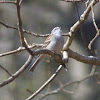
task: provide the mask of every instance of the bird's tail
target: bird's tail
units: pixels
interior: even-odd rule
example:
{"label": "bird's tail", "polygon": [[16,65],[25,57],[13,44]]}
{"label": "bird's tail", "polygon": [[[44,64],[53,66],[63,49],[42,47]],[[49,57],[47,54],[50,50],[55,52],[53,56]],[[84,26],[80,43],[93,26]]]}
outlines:
{"label": "bird's tail", "polygon": [[66,65],[64,63],[63,67],[64,66],[65,71],[68,71],[68,69]]}
{"label": "bird's tail", "polygon": [[37,65],[41,60],[44,56],[42,55],[40,55],[35,61],[29,70],[29,72],[33,72],[33,71]]}

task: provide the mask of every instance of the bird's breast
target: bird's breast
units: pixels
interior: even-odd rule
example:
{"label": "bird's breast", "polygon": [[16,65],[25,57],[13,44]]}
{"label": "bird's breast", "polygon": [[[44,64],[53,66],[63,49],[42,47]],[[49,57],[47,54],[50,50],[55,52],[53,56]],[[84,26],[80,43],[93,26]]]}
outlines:
{"label": "bird's breast", "polygon": [[47,49],[55,51],[57,53],[61,52],[63,48],[64,42],[64,38],[61,36],[58,36],[54,37],[50,44],[47,46]]}

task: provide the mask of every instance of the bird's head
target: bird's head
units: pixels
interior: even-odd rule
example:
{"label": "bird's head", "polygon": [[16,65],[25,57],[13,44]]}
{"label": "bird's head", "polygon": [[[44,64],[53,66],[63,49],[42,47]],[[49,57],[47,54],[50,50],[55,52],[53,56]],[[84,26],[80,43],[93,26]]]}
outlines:
{"label": "bird's head", "polygon": [[58,34],[58,35],[62,34],[61,27],[55,27],[51,32],[51,34]]}

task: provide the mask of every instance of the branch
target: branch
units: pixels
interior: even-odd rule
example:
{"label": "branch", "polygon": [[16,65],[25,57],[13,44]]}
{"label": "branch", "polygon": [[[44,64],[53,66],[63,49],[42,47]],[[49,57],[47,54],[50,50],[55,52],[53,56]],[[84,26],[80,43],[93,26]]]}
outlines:
{"label": "branch", "polygon": [[91,78],[91,77],[100,75],[100,73],[96,72],[92,75],[90,74],[88,75],[84,78],[80,80],[72,81],[65,84],[64,87],[67,86],[72,85],[70,84],[80,83],[84,81],[89,78]]}
{"label": "branch", "polygon": [[84,63],[96,65],[100,65],[100,58],[92,56],[85,56],[73,51],[69,49],[68,48],[68,53],[69,57],[70,57],[76,60]]}
{"label": "branch", "polygon": [[61,1],[70,2],[84,2],[84,0],[63,0]]}
{"label": "branch", "polygon": [[22,27],[22,23],[20,11],[20,0],[17,0],[16,4],[17,10],[18,22],[18,29],[20,37],[22,47],[23,46],[25,46],[24,37]]}
{"label": "branch", "polygon": [[14,74],[6,80],[4,82],[0,83],[0,87],[2,87],[10,83],[14,80],[21,74],[22,74],[29,65],[31,62],[33,57],[31,56],[29,56],[29,57],[25,64]]}
{"label": "branch", "polygon": [[[51,34],[44,34],[46,35],[42,34],[39,34],[31,32],[27,30],[23,29],[23,33],[25,33],[36,36],[37,37],[46,37],[50,35]],[[0,24],[6,27],[6,28],[10,28],[16,30],[17,30],[19,29],[15,27],[4,23],[2,22],[0,22]],[[64,35],[66,35],[65,33]]]}
{"label": "branch", "polygon": [[56,61],[58,63],[61,65],[65,66],[64,60],[63,60],[61,56],[53,51],[51,51],[47,49],[41,49],[37,50],[34,50],[32,54],[32,56],[34,56],[42,54],[46,54],[53,57]]}
{"label": "branch", "polygon": [[[56,89],[57,89],[50,92],[47,92],[45,94],[42,94],[39,100],[45,98],[46,96],[48,96],[48,95],[53,95],[53,94],[56,94],[65,88],[66,86],[72,85],[72,84],[78,84],[94,76],[96,76],[97,77],[98,75],[100,75],[100,73],[96,72],[92,74],[91,73],[82,79],[81,80],[71,81],[64,84],[62,86]],[[26,99],[26,100],[30,100],[32,99],[37,95],[53,80],[53,78],[55,78],[56,76],[53,76],[53,75],[56,75],[56,73],[53,74],[49,79],[49,80],[47,80],[36,92],[32,94],[29,98]],[[70,92],[70,91],[65,91],[66,92],[71,94],[73,94],[73,92]],[[28,92],[32,93],[31,91]],[[61,68],[60,69],[61,70]],[[58,72],[57,73],[58,74]],[[57,70],[58,70],[58,69]],[[52,76],[53,76],[53,77]],[[63,91],[64,92],[64,91]]]}
{"label": "branch", "polygon": [[90,42],[88,46],[88,47],[91,51],[91,46],[96,39],[100,34],[100,31],[97,26],[95,21],[93,9],[93,6],[91,6],[92,14],[92,18],[94,26],[97,32],[95,36]]}
{"label": "branch", "polygon": [[17,10],[18,22],[18,28],[20,36],[22,46],[24,46],[24,37],[22,27],[22,23],[20,11],[20,0],[17,0],[16,4]]}
{"label": "branch", "polygon": [[[74,84],[78,84],[94,76],[96,76],[100,75],[100,73],[96,72],[95,73],[91,75],[91,74],[88,75],[82,79],[81,80],[71,81],[64,84],[62,84],[62,86],[50,92],[46,92],[45,94],[42,94],[39,100],[40,100],[50,95],[56,94],[60,92],[62,90],[64,93],[63,89],[67,86]],[[66,94],[67,93],[73,94],[75,92],[66,91],[65,89]]]}
{"label": "branch", "polygon": [[31,56],[32,54],[32,52],[28,47],[24,40],[24,36],[22,27],[22,23],[20,11],[20,7],[22,0],[17,0],[16,4],[17,10],[18,22],[18,28],[20,36],[21,45],[24,46],[29,53]]}
{"label": "branch", "polygon": [[0,65],[0,66],[8,75],[13,76],[7,71],[9,70],[7,70],[3,67]]}
{"label": "branch", "polygon": [[[62,83],[60,84],[61,86],[56,89],[51,91],[47,91],[46,93],[40,95],[39,99],[37,100],[41,100],[46,97],[50,95],[53,95],[59,93],[61,91],[65,92],[63,93],[73,94],[75,92],[71,91],[65,90]],[[29,92],[31,93],[30,90]]]}
{"label": "branch", "polygon": [[97,34],[99,30],[96,24],[94,16],[93,6],[91,5],[92,14],[92,18],[94,26],[97,32]]}
{"label": "branch", "polygon": [[[62,90],[64,92],[72,94],[76,92],[72,92],[64,89],[65,87],[73,84],[77,84],[76,89],[79,88],[77,86],[82,82],[94,76],[96,76],[98,78],[100,74],[100,73],[96,72],[95,71],[96,66],[93,66],[92,70],[91,70],[90,74],[83,78],[83,79],[69,82],[64,84],[60,83],[60,87],[50,92],[46,92],[44,95],[43,93],[39,99],[40,100],[44,98],[49,95],[57,94],[58,93]],[[32,93],[31,90],[30,92]]]}
{"label": "branch", "polygon": [[16,4],[16,1],[0,1],[0,3],[5,3]]}
{"label": "branch", "polygon": [[[19,47],[18,49],[4,53],[0,54],[0,58],[1,57],[9,55],[20,52],[26,50],[25,47]],[[38,47],[42,47],[44,45],[42,44],[32,44],[34,45],[27,47],[30,49],[37,47],[38,49]]]}
{"label": "branch", "polygon": [[[32,55],[32,56],[36,56],[42,54],[46,54],[52,56],[60,65],[64,65],[64,60],[63,62],[62,57],[54,52],[47,49],[42,49],[40,50],[33,50]],[[15,50],[8,52],[0,54],[0,58],[1,57],[12,54],[23,51],[23,50],[27,50],[26,49],[25,47],[20,47],[16,50]],[[38,45],[34,45],[28,48],[30,49],[31,48],[44,46],[41,44],[36,44]]]}
{"label": "branch", "polygon": [[[43,35],[45,34],[40,34],[34,33],[24,29],[22,29],[23,31],[23,33],[25,33],[36,36],[37,37],[47,37],[51,34],[47,34]],[[2,22],[0,22],[0,24],[6,27],[6,28],[10,28],[16,30],[17,30],[19,29],[15,27],[4,23]],[[69,36],[70,38],[69,34],[65,33],[64,32],[63,36]]]}
{"label": "branch", "polygon": [[[50,95],[54,95],[58,93],[62,90],[62,87],[60,87],[55,90],[48,92],[47,91],[44,95],[43,93],[38,100],[42,100],[44,98]],[[67,93],[72,94],[74,93],[66,90]]]}
{"label": "branch", "polygon": [[71,44],[74,38],[75,34],[77,30],[80,26],[81,25],[83,24],[89,15],[89,14],[91,10],[91,6],[93,6],[99,1],[95,0],[91,1],[91,2],[87,8],[82,15],[81,15],[79,20],[70,28],[70,32],[68,34],[71,36],[69,37],[68,38],[65,44],[64,45],[63,50],[67,51],[69,48],[69,47]]}
{"label": "branch", "polygon": [[60,65],[56,71],[44,84],[34,93],[29,97],[25,100],[31,100],[37,95],[50,83],[58,74],[62,68],[62,65]]}
{"label": "branch", "polygon": [[0,22],[0,24],[6,27],[7,28],[9,28],[17,30],[19,29],[15,27],[4,23],[2,22]]}

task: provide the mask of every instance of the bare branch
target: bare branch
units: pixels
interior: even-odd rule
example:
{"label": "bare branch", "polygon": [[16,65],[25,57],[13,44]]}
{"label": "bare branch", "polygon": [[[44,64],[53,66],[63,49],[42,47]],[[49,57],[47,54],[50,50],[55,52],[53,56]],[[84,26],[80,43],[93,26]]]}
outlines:
{"label": "bare branch", "polygon": [[34,56],[42,54],[46,54],[53,57],[56,61],[58,63],[61,65],[65,66],[65,63],[61,56],[53,51],[51,51],[47,49],[40,49],[38,50],[34,50],[32,54],[32,56]]}
{"label": "bare branch", "polygon": [[88,47],[91,51],[91,46],[95,40],[100,34],[100,31],[98,31],[95,36],[90,42],[88,46]]}
{"label": "bare branch", "polygon": [[[33,34],[35,36],[42,37],[46,37],[50,34],[42,35],[34,33],[28,31],[23,29],[22,21],[21,19],[20,6],[22,2],[22,0],[16,0],[16,2],[10,1],[4,2],[6,1],[0,1],[0,3],[12,3],[16,4],[17,9],[18,23],[18,28],[5,24],[1,22],[0,23],[1,24],[6,27],[9,28],[11,28],[19,31],[20,37],[21,45],[25,47],[21,47],[16,50],[8,52],[1,54],[0,53],[0,57],[7,55],[8,55],[19,52],[25,50],[27,50],[30,54],[29,58],[28,59],[24,65],[16,72],[13,75],[9,74],[9,73],[6,69],[1,67],[3,69],[11,76],[8,79],[1,83],[0,82],[0,87],[2,87],[10,83],[16,79],[21,73],[25,71],[25,70],[29,65],[31,62],[33,57],[40,54],[46,54],[52,56],[60,65],[56,71],[42,86],[34,93],[29,97],[25,100],[30,100],[40,93],[58,74],[62,68],[63,65],[65,64],[62,58],[62,57],[55,53],[49,50],[44,49],[42,50],[37,50],[31,51],[31,47],[32,48],[36,47],[36,45],[33,45],[33,47],[28,45],[27,41],[25,40],[24,39],[24,33]],[[68,59],[68,57],[74,58],[75,59],[81,62],[88,63],[86,64],[91,64],[100,65],[100,58],[99,58],[92,56],[84,56],[77,53],[69,49],[69,47],[71,44],[74,38],[75,34],[77,30],[80,26],[81,25],[83,24],[89,15],[89,14],[92,9],[91,7],[95,5],[98,1],[95,0],[91,1],[91,2],[87,8],[76,23],[70,28],[70,32],[68,34],[64,34],[64,36],[69,36],[65,44],[63,49],[64,51],[68,51],[68,56],[64,54],[64,58]],[[93,67],[91,73],[87,76],[84,78],[80,80],[72,81],[65,84],[59,88],[53,91],[49,92],[47,93],[49,94],[45,94],[46,96],[49,95],[57,93],[61,90],[66,86],[76,83],[78,84],[87,79],[91,77],[100,75],[99,73],[95,73],[95,67]],[[82,2],[85,0],[64,0],[62,1],[69,2]],[[99,34],[99,29],[97,33]],[[94,20],[94,24],[95,26],[95,22]]]}
{"label": "bare branch", "polygon": [[58,74],[62,68],[62,65],[60,65],[56,71],[44,84],[34,93],[29,97],[25,100],[31,100],[37,95],[50,83]]}
{"label": "bare branch", "polygon": [[79,20],[70,28],[70,33],[69,31],[70,38],[69,36],[65,44],[64,45],[63,50],[67,51],[73,40],[76,32],[77,30],[80,26],[81,25],[83,24],[89,15],[89,14],[91,10],[91,6],[93,6],[99,1],[94,0],[92,1],[91,2],[87,8],[82,15],[81,15]]}
{"label": "bare branch", "polygon": [[93,23],[95,28],[97,32],[97,34],[99,30],[96,24],[94,16],[93,6],[91,5],[92,17]]}
{"label": "bare branch", "polygon": [[[93,51],[88,48],[88,43],[87,45],[86,39],[83,32],[82,31],[82,25],[80,25],[80,31],[82,38],[83,41],[86,47],[89,52],[94,53]],[[75,3],[75,4],[78,15],[79,21],[80,19],[80,17],[78,9],[76,2]]]}
{"label": "bare branch", "polygon": [[31,94],[33,94],[33,92],[31,90],[27,89],[25,90]]}
{"label": "bare branch", "polygon": [[15,80],[18,76],[24,72],[31,62],[33,57],[30,55],[28,59],[24,65],[14,74],[6,80],[4,82],[0,83],[0,87],[2,87],[10,83]]}
{"label": "bare branch", "polygon": [[97,32],[95,36],[90,42],[88,46],[88,47],[91,51],[91,46],[95,40],[100,34],[100,31],[97,26],[95,21],[93,9],[93,6],[91,6],[92,14],[92,18],[94,26]]}
{"label": "bare branch", "polygon": [[24,40],[24,36],[22,27],[22,23],[20,11],[20,4],[22,0],[20,1],[21,0],[17,0],[16,4],[17,10],[18,22],[18,28],[20,36],[21,45],[24,46],[29,53],[31,55],[32,55],[32,51],[29,49]]}
{"label": "bare branch", "polygon": [[16,1],[0,1],[0,3],[7,3],[12,4],[16,4]]}
{"label": "bare branch", "polygon": [[[45,93],[40,96],[39,100],[41,100],[46,97],[50,95],[53,95],[59,93],[62,89],[60,86],[59,88],[58,88],[55,90],[48,92]],[[63,91],[63,92],[70,93],[68,94],[73,94],[73,92],[65,90],[64,88]]]}
{"label": "bare branch", "polygon": [[0,24],[6,27],[7,28],[9,28],[17,30],[19,29],[15,27],[4,23],[2,22],[0,22]]}
{"label": "bare branch", "polygon": [[80,80],[72,81],[65,84],[64,87],[66,86],[70,86],[69,85],[82,82],[89,78],[91,78],[91,77],[100,75],[100,73],[96,72],[92,75],[90,74],[86,76],[86,77]]}
{"label": "bare branch", "polygon": [[[71,81],[64,84],[60,87],[50,92],[46,92],[46,93],[41,95],[39,100],[40,100],[50,95],[53,95],[59,93],[61,90],[64,92],[66,92],[72,94],[75,92],[72,92],[65,90],[64,91],[62,90],[67,86],[74,84],[78,84],[90,78],[95,76],[99,76],[100,74],[100,73],[96,72],[93,74],[91,74],[91,73],[82,79],[80,80]],[[28,100],[32,100],[30,99],[25,99]],[[32,92],[31,91],[31,93],[32,93]]]}
{"label": "bare branch", "polygon": [[[23,33],[25,33],[36,36],[37,37],[46,37],[50,35],[51,34],[44,34],[46,35],[42,34],[39,34],[31,32],[27,30],[23,29]],[[9,28],[17,30],[19,29],[15,27],[4,23],[2,22],[0,22],[0,24],[6,27],[7,28]],[[63,33],[63,36],[69,36],[70,38],[69,34],[65,33]]]}
{"label": "bare branch", "polygon": [[83,2],[85,0],[63,0],[61,1],[70,2]]}
{"label": "bare branch", "polygon": [[68,48],[68,53],[69,57],[70,57],[76,60],[84,63],[96,65],[100,65],[100,58],[92,56],[85,56],[73,51],[69,49]]}
{"label": "bare branch", "polygon": [[0,65],[0,66],[8,75],[13,76],[7,71],[9,70],[7,70],[3,67]]}
{"label": "bare branch", "polygon": [[[26,50],[25,47],[19,47],[18,49],[4,53],[0,54],[0,58],[1,57],[9,55],[20,52]],[[30,49],[37,47],[38,48],[43,46],[43,44],[32,44],[34,45],[27,47]]]}
{"label": "bare branch", "polygon": [[[44,34],[46,35],[42,34],[39,34],[31,32],[27,30],[23,29],[23,32],[28,34],[33,35],[37,37],[46,37],[50,35],[51,34]],[[0,24],[6,27],[7,28],[9,28],[17,30],[19,29],[15,27],[4,23],[2,22],[0,22]],[[63,35],[66,36],[66,34]]]}
{"label": "bare branch", "polygon": [[18,22],[18,28],[20,36],[22,46],[24,46],[24,37],[22,27],[22,22],[20,12],[20,3],[19,5],[20,1],[21,0],[17,0],[16,4],[17,10]]}
{"label": "bare branch", "polygon": [[20,6],[23,0],[20,0],[19,4]]}
{"label": "bare branch", "polygon": [[92,69],[91,70],[90,75],[93,75],[95,73],[96,69],[96,65],[93,65]]}
{"label": "bare branch", "polygon": [[[40,50],[35,50],[32,52],[32,56],[36,56],[42,54],[46,54],[52,56],[59,64],[64,65],[64,60],[63,62],[62,57],[54,52],[47,49],[42,49]],[[15,50],[5,53],[0,54],[0,58],[1,57],[15,53],[20,52],[26,49],[24,47],[20,47],[16,50]],[[29,48],[31,48],[39,46],[42,46],[42,44],[40,45],[41,44],[37,45],[32,45],[34,46]]]}

